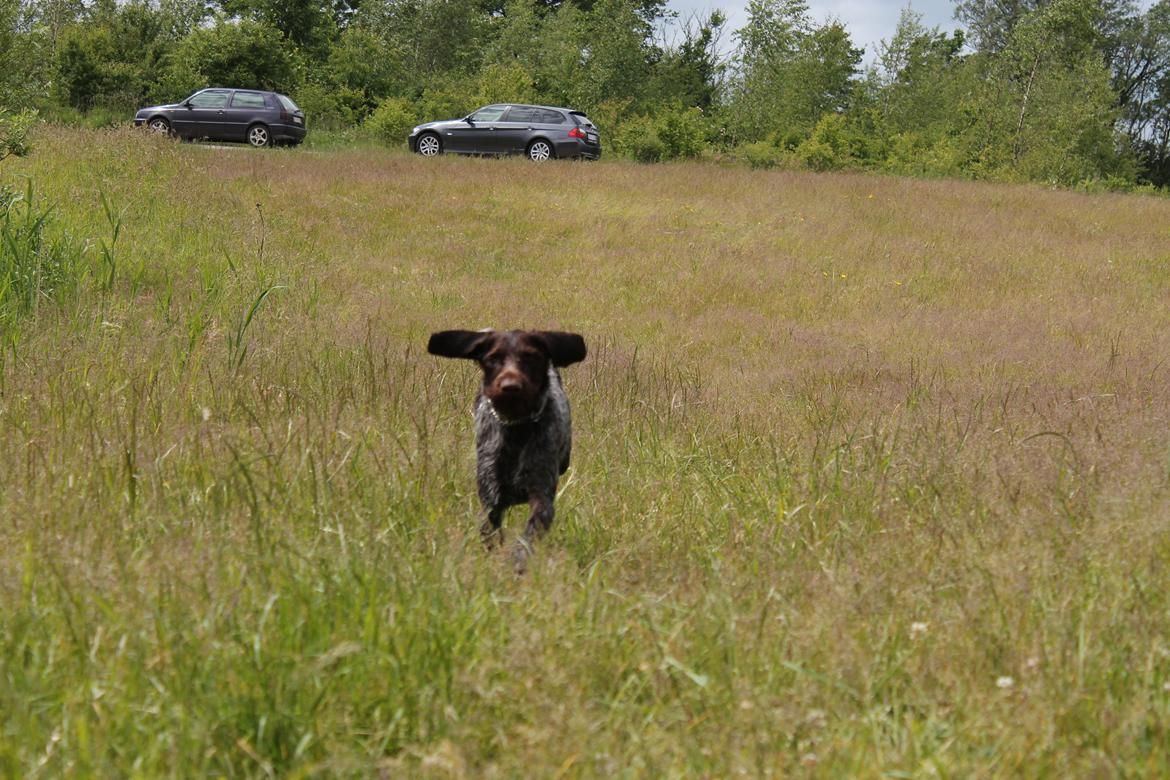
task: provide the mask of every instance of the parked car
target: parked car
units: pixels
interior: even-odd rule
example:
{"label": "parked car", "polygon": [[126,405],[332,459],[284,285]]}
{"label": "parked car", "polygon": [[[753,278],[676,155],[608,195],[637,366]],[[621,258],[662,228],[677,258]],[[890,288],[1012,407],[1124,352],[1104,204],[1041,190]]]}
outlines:
{"label": "parked car", "polygon": [[425,123],[414,128],[408,137],[409,149],[423,156],[435,156],[445,152],[472,154],[523,154],[533,161],[578,157],[599,160],[602,152],[599,131],[585,114],[568,108],[514,104],[493,104],[482,108],[463,118]]}
{"label": "parked car", "polygon": [[138,110],[134,120],[136,126],[145,126],[156,132],[166,133],[187,139],[204,138],[220,141],[246,142],[255,147],[269,146],[278,143],[300,144],[306,133],[305,115],[290,98],[282,94],[266,91],[224,88],[212,88],[198,91],[179,103],[149,107]]}

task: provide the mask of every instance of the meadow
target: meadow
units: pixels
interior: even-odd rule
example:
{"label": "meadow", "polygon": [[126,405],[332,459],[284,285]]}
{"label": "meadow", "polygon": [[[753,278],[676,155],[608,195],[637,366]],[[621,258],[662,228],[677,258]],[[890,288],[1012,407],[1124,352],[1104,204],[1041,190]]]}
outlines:
{"label": "meadow", "polygon": [[[0,777],[974,777],[1167,776],[1170,764],[1170,200],[1020,186],[730,168],[707,163],[656,165],[414,157],[380,149],[248,150],[181,144],[132,132],[41,129],[31,156],[0,164],[8,202],[0,334]],[[584,334],[590,358],[563,372],[575,419],[574,464],[560,486],[556,522],[522,578],[479,545],[470,411],[478,370],[424,352],[433,329],[551,327]],[[518,508],[504,522],[510,540],[525,520]]]}

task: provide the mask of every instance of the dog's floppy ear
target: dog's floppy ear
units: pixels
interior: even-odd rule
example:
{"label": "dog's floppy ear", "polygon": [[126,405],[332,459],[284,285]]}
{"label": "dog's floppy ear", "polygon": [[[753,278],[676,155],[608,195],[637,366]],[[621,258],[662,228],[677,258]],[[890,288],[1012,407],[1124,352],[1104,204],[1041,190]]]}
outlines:
{"label": "dog's floppy ear", "polygon": [[487,344],[494,336],[494,332],[488,331],[448,330],[432,334],[429,340],[427,349],[430,354],[451,358],[457,358],[478,359]]}
{"label": "dog's floppy ear", "polygon": [[561,367],[567,366],[584,360],[587,353],[585,342],[582,336],[572,333],[553,331],[538,331],[535,335],[542,340],[545,345],[548,356],[554,366]]}

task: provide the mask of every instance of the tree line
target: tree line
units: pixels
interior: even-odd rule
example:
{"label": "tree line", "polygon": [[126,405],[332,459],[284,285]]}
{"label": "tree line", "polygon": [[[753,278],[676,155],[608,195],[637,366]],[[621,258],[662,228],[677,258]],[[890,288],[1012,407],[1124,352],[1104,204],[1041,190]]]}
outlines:
{"label": "tree line", "polygon": [[1126,187],[1170,185],[1170,0],[1145,8],[1135,0],[957,0],[957,32],[926,28],[920,15],[904,9],[892,38],[879,44],[869,66],[840,19],[816,20],[804,0],[749,0],[746,25],[732,31],[719,11],[682,17],[661,0],[0,0],[0,145],[28,124],[30,109],[49,121],[122,121],[136,106],[177,100],[204,86],[227,85],[279,90],[295,97],[316,128],[351,128],[398,145],[417,121],[460,116],[488,102],[518,101],[570,106],[587,112],[604,132],[608,151],[646,161],[716,154],[737,157],[754,166],[798,165],[818,169],[873,169],[899,173]]}

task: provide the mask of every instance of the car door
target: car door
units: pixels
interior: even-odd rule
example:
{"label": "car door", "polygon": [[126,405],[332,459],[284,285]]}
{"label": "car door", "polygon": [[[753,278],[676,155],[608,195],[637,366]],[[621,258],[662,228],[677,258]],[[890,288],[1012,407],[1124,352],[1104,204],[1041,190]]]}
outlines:
{"label": "car door", "polygon": [[540,109],[528,106],[512,106],[496,125],[496,132],[494,136],[497,150],[501,153],[523,152],[534,133],[534,126],[540,122]]}
{"label": "car door", "polygon": [[508,108],[508,105],[493,105],[479,109],[463,121],[457,123],[447,131],[444,143],[447,151],[471,153],[498,153],[498,143],[495,137],[496,131],[496,124]]}
{"label": "car door", "polygon": [[231,90],[219,89],[208,89],[197,93],[188,98],[174,114],[172,125],[180,135],[191,138],[203,137],[216,139],[224,137],[224,117]]}
{"label": "car door", "polygon": [[253,123],[258,121],[269,124],[267,99],[265,95],[258,92],[243,90],[235,90],[225,111],[223,132],[225,140],[238,141],[245,140],[247,128]]}

